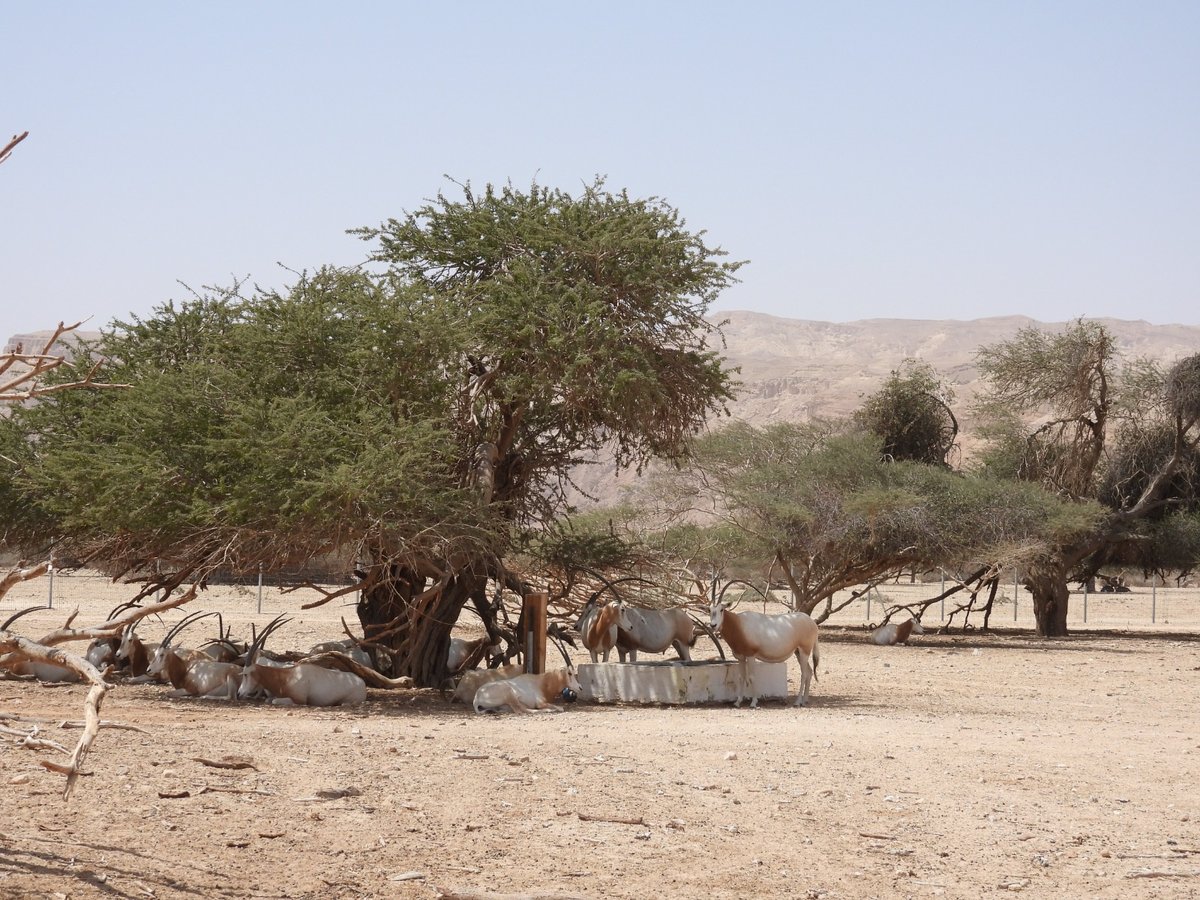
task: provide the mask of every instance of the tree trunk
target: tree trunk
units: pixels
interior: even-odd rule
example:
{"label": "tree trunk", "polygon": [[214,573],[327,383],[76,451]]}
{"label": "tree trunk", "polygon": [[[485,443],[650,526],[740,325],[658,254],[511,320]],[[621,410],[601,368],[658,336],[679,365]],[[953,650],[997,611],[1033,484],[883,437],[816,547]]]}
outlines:
{"label": "tree trunk", "polygon": [[1051,566],[1035,572],[1031,572],[1026,582],[1032,594],[1037,634],[1044,637],[1058,637],[1067,635],[1067,614],[1069,606],[1069,592],[1066,571],[1059,566]]}
{"label": "tree trunk", "polygon": [[399,566],[388,565],[387,570],[370,589],[364,590],[358,605],[358,613],[366,641],[376,646],[372,652],[378,670],[392,677],[410,676],[417,686],[443,688],[446,680],[450,635],[462,609],[482,588],[481,579],[473,575],[462,574],[430,586],[425,578]]}

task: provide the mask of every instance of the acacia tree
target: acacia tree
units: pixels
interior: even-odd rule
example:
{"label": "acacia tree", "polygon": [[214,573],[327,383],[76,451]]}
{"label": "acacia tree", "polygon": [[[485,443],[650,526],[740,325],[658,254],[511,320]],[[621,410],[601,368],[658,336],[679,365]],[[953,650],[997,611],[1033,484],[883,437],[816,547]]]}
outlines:
{"label": "acacia tree", "polygon": [[739,537],[735,555],[773,561],[791,589],[793,608],[812,613],[824,602],[818,621],[833,613],[832,597],[839,591],[886,578],[913,566],[950,568],[1024,558],[1047,536],[1069,533],[1082,525],[1077,517],[1063,517],[1059,501],[1033,486],[961,475],[940,466],[889,459],[882,454],[883,439],[836,423],[780,424],[759,428],[736,422],[699,440],[686,471],[663,473],[656,490],[669,520],[690,519],[690,530],[700,521]]}
{"label": "acacia tree", "polygon": [[392,672],[431,686],[442,683],[450,630],[464,606],[472,601],[490,623],[484,588],[491,578],[523,591],[527,586],[503,561],[516,536],[562,513],[571,469],[602,447],[612,447],[617,466],[643,467],[651,458],[682,456],[688,438],[731,397],[732,378],[718,354],[719,333],[703,315],[736,270],[664,201],[610,193],[597,181],[577,196],[535,185],[526,192],[509,187],[439,197],[408,215],[357,233],[373,244],[378,271],[322,269],[283,292],[210,292],[113,328],[93,351],[113,360],[115,376],[134,385],[129,391],[92,400],[72,395],[21,413],[25,447],[20,477],[37,509],[25,524],[27,536],[52,535],[82,558],[118,571],[163,564],[204,575],[218,568],[275,571],[322,555],[354,570],[366,637],[392,661]]}
{"label": "acacia tree", "polygon": [[1176,538],[1194,532],[1186,523],[1164,517],[1193,509],[1197,498],[1195,471],[1200,429],[1200,355],[1186,358],[1165,371],[1155,363],[1140,359],[1122,369],[1114,339],[1103,325],[1078,319],[1056,334],[1029,327],[1010,340],[979,348],[978,363],[989,388],[981,398],[980,413],[989,422],[984,431],[991,444],[983,459],[983,470],[1041,485],[1069,502],[1100,501],[1107,513],[1093,527],[1049,543],[1028,566],[1024,582],[1032,594],[1039,635],[1054,636],[1066,634],[1070,581],[1090,577],[1103,565],[1122,556],[1138,559],[1148,569],[1160,564],[1190,567],[1195,561],[1194,550]]}
{"label": "acacia tree", "polygon": [[865,398],[863,404],[853,417],[856,424],[883,440],[882,453],[890,460],[904,460],[944,466],[950,453],[954,449],[959,427],[951,406],[954,394],[930,364],[916,360],[907,360],[901,369],[892,371],[879,390]]}

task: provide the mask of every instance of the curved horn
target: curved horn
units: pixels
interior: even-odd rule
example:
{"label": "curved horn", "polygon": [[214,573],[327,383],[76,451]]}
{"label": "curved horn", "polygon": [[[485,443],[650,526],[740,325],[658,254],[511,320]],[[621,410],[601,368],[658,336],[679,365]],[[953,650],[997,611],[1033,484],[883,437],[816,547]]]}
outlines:
{"label": "curved horn", "polygon": [[249,666],[255,662],[259,653],[262,649],[267,638],[277,629],[291,620],[281,613],[259,632],[255,638],[247,654],[246,663]]}
{"label": "curved horn", "polygon": [[560,651],[563,657],[568,670],[573,670],[573,665],[562,642],[558,639],[556,635],[550,635],[548,631],[548,636],[552,642]]}
{"label": "curved horn", "polygon": [[702,621],[693,616],[689,615],[690,620],[703,631],[712,641],[723,661],[727,659],[726,655],[717,635],[708,623]]}
{"label": "curved horn", "polygon": [[215,614],[212,612],[205,612],[197,611],[185,617],[171,629],[168,632],[161,642],[161,646],[169,646],[171,641],[185,628],[196,621]]}
{"label": "curved horn", "polygon": [[0,630],[6,630],[17,620],[27,614],[37,610],[52,608],[47,605],[40,605],[26,608],[15,613],[0,626]]}
{"label": "curved horn", "polygon": [[725,592],[735,584],[739,584],[744,585],[757,593],[765,601],[770,600],[763,592],[750,582],[736,579],[730,581],[723,587],[718,596],[718,602],[723,601]]}
{"label": "curved horn", "polygon": [[134,608],[140,605],[137,601],[132,600],[120,604],[114,607],[107,616],[105,621],[111,621],[124,610]]}

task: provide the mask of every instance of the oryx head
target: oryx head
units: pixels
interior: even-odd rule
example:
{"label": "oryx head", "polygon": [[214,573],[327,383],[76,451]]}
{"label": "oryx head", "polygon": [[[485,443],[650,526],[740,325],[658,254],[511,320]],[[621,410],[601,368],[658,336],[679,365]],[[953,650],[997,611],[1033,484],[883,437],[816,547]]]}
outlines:
{"label": "oryx head", "polygon": [[578,679],[576,670],[564,646],[561,641],[551,635],[551,640],[563,656],[567,674],[567,681],[559,695],[564,702],[575,702],[582,689]]}
{"label": "oryx head", "polygon": [[713,603],[710,609],[710,627],[715,631],[719,631],[723,622],[725,611],[731,608],[731,602],[723,599],[720,599]]}
{"label": "oryx head", "polygon": [[280,614],[258,633],[247,652],[237,693],[238,699],[245,700],[259,695],[263,692],[255,674],[255,667],[266,640],[274,631],[291,621],[284,614]]}
{"label": "oryx head", "polygon": [[199,620],[214,615],[215,613],[198,611],[188,615],[167,632],[155,652],[148,669],[150,674],[157,675],[162,672],[166,662],[167,653],[171,650],[171,641],[188,626]]}

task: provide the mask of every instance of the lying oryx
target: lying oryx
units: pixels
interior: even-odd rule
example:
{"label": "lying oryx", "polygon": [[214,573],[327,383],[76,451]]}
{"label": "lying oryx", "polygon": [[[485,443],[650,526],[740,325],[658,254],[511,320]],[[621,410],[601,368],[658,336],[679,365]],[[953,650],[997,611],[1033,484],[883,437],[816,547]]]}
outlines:
{"label": "lying oryx", "polygon": [[720,633],[739,662],[740,674],[736,706],[740,706],[747,687],[752,688],[751,709],[758,706],[758,691],[749,674],[750,659],[756,659],[768,662],[784,662],[794,653],[801,667],[801,688],[793,704],[802,707],[808,700],[810,683],[819,662],[818,627],[811,617],[802,612],[792,612],[779,615],[767,615],[750,611],[739,613],[732,612],[727,601],[720,601],[711,606],[711,627]]}
{"label": "lying oryx", "polygon": [[[32,676],[40,681],[50,683],[61,683],[76,682],[80,680],[79,674],[74,670],[43,661],[6,656],[0,658],[0,668],[8,671],[15,675]],[[0,631],[7,630],[16,620],[29,613],[50,607],[42,605],[29,607],[13,614],[0,627]]]}
{"label": "lying oryx", "polygon": [[874,629],[870,635],[870,641],[875,644],[883,646],[899,644],[905,644],[912,634],[923,635],[925,632],[918,616],[901,623],[889,623]]}
{"label": "lying oryx", "polygon": [[601,658],[607,663],[612,650],[617,644],[619,629],[629,630],[633,627],[625,604],[619,600],[614,600],[599,606],[593,602],[586,605],[577,623],[577,627],[585,647],[589,650],[592,662],[597,663]]}
{"label": "lying oryx", "polygon": [[197,612],[186,617],[169,631],[155,651],[146,673],[157,678],[164,676],[176,690],[169,696],[178,697],[190,695],[204,698],[233,700],[237,695],[238,679],[241,669],[236,664],[216,661],[204,655],[181,652],[171,646],[171,641],[186,627],[192,623],[213,614]]}
{"label": "lying oryx", "polygon": [[506,680],[492,681],[479,687],[474,696],[473,706],[476,713],[498,712],[506,708],[513,712],[549,711],[561,712],[562,708],[551,701],[560,700],[573,703],[581,688],[573,668],[549,671],[541,674],[523,674]]}
{"label": "lying oryx", "polygon": [[672,645],[683,661],[691,661],[690,648],[695,640],[695,623],[682,608],[650,609],[628,606],[626,610],[628,626],[619,626],[616,646],[621,662],[625,662],[627,657],[629,662],[636,663],[638,652],[663,653]]}
{"label": "lying oryx", "polygon": [[[452,676],[465,669],[474,667],[486,654],[499,652],[501,648],[500,643],[487,636],[471,641],[451,636],[447,658],[447,672]],[[475,663],[470,663],[473,658]]]}
{"label": "lying oryx", "polygon": [[288,621],[281,615],[266,626],[251,646],[244,667],[240,669],[240,682],[236,692],[239,699],[246,699],[266,693],[275,704],[289,704],[319,706],[346,705],[361,703],[366,699],[366,682],[354,673],[326,668],[310,663],[279,664],[269,665],[258,660],[267,637]]}
{"label": "lying oryx", "polygon": [[472,702],[478,689],[489,682],[511,679],[523,673],[523,666],[518,663],[510,663],[494,669],[472,670],[465,672],[456,685],[452,698],[456,702],[468,703]]}

